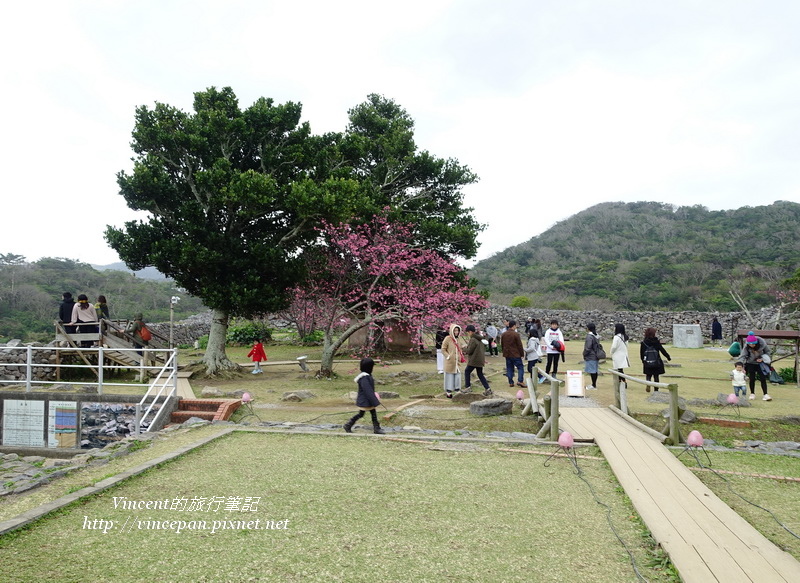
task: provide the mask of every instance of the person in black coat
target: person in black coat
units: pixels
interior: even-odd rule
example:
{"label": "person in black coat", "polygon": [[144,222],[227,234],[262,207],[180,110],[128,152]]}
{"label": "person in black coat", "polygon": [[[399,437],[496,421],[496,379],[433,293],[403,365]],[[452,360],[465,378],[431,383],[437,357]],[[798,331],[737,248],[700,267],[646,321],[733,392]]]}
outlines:
{"label": "person in black coat", "polygon": [[367,357],[360,360],[360,367],[361,373],[354,379],[358,386],[358,391],[356,403],[360,411],[342,426],[347,433],[352,433],[352,429],[356,422],[363,417],[366,411],[370,411],[373,424],[373,431],[376,435],[385,433],[380,426],[377,415],[376,409],[380,404],[379,399],[375,392],[374,385],[374,379],[371,374],[374,368],[374,362],[372,358]]}
{"label": "person in black coat", "polygon": [[[655,328],[646,328],[644,334],[644,339],[641,343],[640,348],[640,355],[643,365],[643,372],[646,376],[646,380],[650,381],[659,382],[659,376],[665,372],[664,363],[661,357],[662,353],[668,362],[672,359],[664,348],[656,335],[657,332]],[[645,390],[650,391],[650,386],[647,386]],[[656,386],[655,391],[659,390]]]}
{"label": "person in black coat", "polygon": [[[61,323],[68,323],[72,321],[72,314],[75,302],[71,293],[65,291],[62,295],[62,300],[59,307],[59,319]],[[77,326],[64,326],[65,332],[69,334],[75,332]]]}
{"label": "person in black coat", "polygon": [[712,321],[711,336],[712,345],[721,345],[723,337],[723,332],[721,324],[715,316]]}

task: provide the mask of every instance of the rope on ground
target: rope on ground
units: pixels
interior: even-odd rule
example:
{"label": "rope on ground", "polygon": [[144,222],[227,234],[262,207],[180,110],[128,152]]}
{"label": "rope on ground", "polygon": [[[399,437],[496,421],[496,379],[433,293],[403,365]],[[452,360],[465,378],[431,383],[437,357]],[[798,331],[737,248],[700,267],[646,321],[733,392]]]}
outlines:
{"label": "rope on ground", "polygon": [[605,508],[606,519],[612,532],[628,554],[632,568],[639,581],[649,583],[647,579],[643,576],[639,570],[632,552],[617,530],[611,518],[611,507],[600,500],[594,488],[584,475],[582,470],[578,465],[577,460],[570,454],[569,458],[575,469],[576,475],[587,485],[594,500],[597,504]]}
{"label": "rope on ground", "polygon": [[796,538],[800,539],[800,535],[794,532],[787,526],[770,510],[746,498],[734,490],[728,479],[715,469],[710,467],[704,466],[701,460],[695,456],[695,458],[700,468],[713,473],[725,482],[727,489],[733,494],[745,502],[768,513],[783,529]]}

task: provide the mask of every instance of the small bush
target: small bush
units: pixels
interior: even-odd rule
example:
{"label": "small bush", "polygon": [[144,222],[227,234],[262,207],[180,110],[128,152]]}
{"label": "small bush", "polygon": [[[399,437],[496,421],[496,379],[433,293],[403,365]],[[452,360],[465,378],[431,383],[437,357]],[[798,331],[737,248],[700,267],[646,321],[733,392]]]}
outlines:
{"label": "small bush", "polygon": [[199,349],[203,349],[203,350],[207,349],[208,345],[209,336],[208,335],[204,335],[197,339],[198,347]]}
{"label": "small bush", "polygon": [[301,343],[305,345],[318,345],[323,341],[324,337],[324,332],[320,330],[316,330],[301,338]]}
{"label": "small bush", "polygon": [[797,380],[795,368],[791,367],[792,368],[786,367],[788,368],[783,368],[778,371],[778,373],[781,377],[787,383],[793,383]]}
{"label": "small bush", "polygon": [[242,324],[229,326],[226,338],[226,343],[234,345],[248,345],[253,343],[258,340],[266,341],[271,340],[272,337],[270,328],[266,324],[258,322],[246,322]]}
{"label": "small bush", "polygon": [[530,298],[526,296],[517,296],[512,299],[511,303],[511,307],[518,308],[530,308],[532,305]]}

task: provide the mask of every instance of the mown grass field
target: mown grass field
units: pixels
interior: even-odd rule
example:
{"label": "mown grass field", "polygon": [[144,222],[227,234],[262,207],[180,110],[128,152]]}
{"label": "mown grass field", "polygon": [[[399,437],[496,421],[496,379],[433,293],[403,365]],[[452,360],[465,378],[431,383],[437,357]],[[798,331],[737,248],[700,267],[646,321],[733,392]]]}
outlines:
{"label": "mown grass field", "polygon": [[[0,581],[86,581],[375,581],[637,581],[627,552],[610,528],[604,507],[595,502],[586,483],[578,477],[569,461],[560,457],[544,467],[545,457],[499,451],[498,445],[453,442],[413,443],[382,439],[236,432],[42,521],[25,530],[0,538]],[[610,521],[632,553],[638,569],[651,581],[669,581],[669,573],[660,569],[663,560],[632,511],[605,462],[580,459],[580,469],[596,493],[598,501],[609,506]],[[126,510],[114,507],[114,499],[150,500],[224,497],[261,497],[255,512],[224,509],[218,511]],[[288,521],[286,529],[255,529],[254,519]],[[154,521],[182,521],[194,527],[154,530]],[[213,533],[214,521],[250,520],[250,529],[234,523]],[[85,528],[98,518],[115,524],[102,530]],[[595,447],[584,452],[597,455]]]}
{"label": "mown grass field", "polygon": [[[501,452],[495,444],[422,444],[331,436],[241,434],[237,432],[31,527],[0,539],[0,581],[36,581],[57,576],[63,581],[82,581],[89,572],[95,580],[133,581],[152,578],[170,581],[344,580],[437,581],[456,580],[635,581],[627,555],[605,520],[605,512],[565,460],[555,460],[545,469],[542,457]],[[714,468],[746,475],[696,474],[717,494],[778,545],[800,559],[800,544],[786,529],[800,533],[800,483],[747,476],[758,473],[800,478],[798,458],[749,453],[710,452]],[[254,516],[289,518],[292,527],[285,531],[158,532],[142,530],[104,534],[80,528],[85,516],[122,521],[128,516],[113,509],[113,495],[137,499],[183,496],[260,496],[267,502]],[[295,364],[264,367],[264,373],[227,379],[192,379],[197,396],[208,385],[226,392],[243,389],[255,397],[254,409],[261,420],[341,424],[355,410],[349,396],[358,367],[355,360],[336,365],[334,379],[318,379]],[[390,410],[418,395],[437,396],[392,418],[383,425],[478,431],[536,431],[533,418],[517,415],[489,418],[472,418],[467,405],[445,400],[432,356],[387,355],[375,372],[379,391],[395,391],[401,398],[383,400]],[[684,436],[693,428],[728,447],[746,440],[800,441],[800,428],[788,418],[800,415],[800,389],[770,384],[771,402],[756,400],[738,412],[711,406],[689,406],[700,416],[749,420],[752,427],[734,429],[699,423],[684,426]],[[612,521],[632,551],[638,567],[650,581],[670,580],[668,560],[652,544],[605,462],[584,459],[578,463],[601,500],[612,507]],[[66,477],[23,495],[0,499],[0,519],[7,518],[195,439],[220,429],[207,427],[165,435],[149,448]],[[730,391],[731,360],[723,349],[672,349],[672,365],[661,381],[678,384],[682,398],[709,399]],[[660,429],[662,404],[649,402],[645,390],[631,383],[628,408],[642,421]],[[319,357],[319,349],[276,343],[267,347],[270,362]],[[507,388],[503,358],[489,358],[485,369],[496,395],[517,393]],[[604,374],[590,397],[605,405],[613,402],[610,374]],[[578,357],[583,343],[570,342],[560,370],[581,369]],[[299,403],[280,400],[285,391],[310,389],[317,397]],[[247,363],[246,346],[227,350],[234,362]],[[199,351],[181,351],[182,364],[200,358]],[[783,525],[739,496],[772,510]],[[173,511],[154,515],[155,520],[176,519]],[[686,455],[680,458],[689,466],[697,463]],[[638,345],[631,345],[632,361],[638,354]],[[599,456],[595,447],[580,452]],[[625,371],[640,376],[640,366]],[[233,420],[244,418],[241,408]]]}

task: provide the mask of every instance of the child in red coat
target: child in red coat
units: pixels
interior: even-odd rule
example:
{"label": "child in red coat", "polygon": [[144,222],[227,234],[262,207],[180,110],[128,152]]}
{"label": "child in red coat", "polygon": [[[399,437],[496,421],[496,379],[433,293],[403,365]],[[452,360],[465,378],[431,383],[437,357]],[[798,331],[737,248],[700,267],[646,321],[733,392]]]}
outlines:
{"label": "child in red coat", "polygon": [[254,344],[251,350],[247,355],[255,364],[254,371],[253,369],[252,374],[258,374],[263,372],[260,365],[261,361],[267,361],[267,357],[262,343],[259,338]]}

